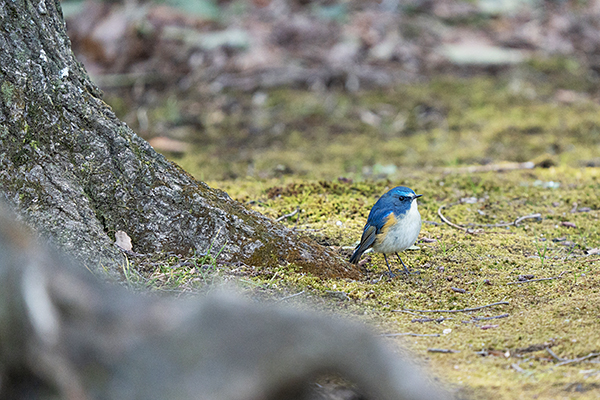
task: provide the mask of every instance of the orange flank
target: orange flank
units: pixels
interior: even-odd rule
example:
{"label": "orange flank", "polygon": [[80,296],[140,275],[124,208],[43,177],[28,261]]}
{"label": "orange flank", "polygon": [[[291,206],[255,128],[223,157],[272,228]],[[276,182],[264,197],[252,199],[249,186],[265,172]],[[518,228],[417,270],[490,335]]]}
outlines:
{"label": "orange flank", "polygon": [[380,239],[383,239],[387,234],[389,229],[394,226],[397,222],[397,220],[393,212],[392,212],[386,217],[386,221],[382,228],[380,232],[377,236],[382,238]]}

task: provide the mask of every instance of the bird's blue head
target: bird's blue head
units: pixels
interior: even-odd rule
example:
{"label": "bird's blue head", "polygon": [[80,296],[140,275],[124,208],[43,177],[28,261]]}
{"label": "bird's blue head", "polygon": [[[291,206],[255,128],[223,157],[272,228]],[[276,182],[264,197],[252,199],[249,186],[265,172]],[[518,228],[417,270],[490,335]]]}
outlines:
{"label": "bird's blue head", "polygon": [[411,207],[413,200],[423,195],[419,194],[418,195],[411,189],[404,186],[399,186],[390,190],[381,197],[375,206],[384,207],[388,207],[392,208],[396,215],[402,215],[406,213]]}
{"label": "bird's blue head", "polygon": [[400,201],[404,202],[405,201],[411,201],[415,198],[420,197],[423,195],[418,195],[411,189],[407,187],[403,186],[398,186],[388,191],[385,195],[390,196],[396,198]]}

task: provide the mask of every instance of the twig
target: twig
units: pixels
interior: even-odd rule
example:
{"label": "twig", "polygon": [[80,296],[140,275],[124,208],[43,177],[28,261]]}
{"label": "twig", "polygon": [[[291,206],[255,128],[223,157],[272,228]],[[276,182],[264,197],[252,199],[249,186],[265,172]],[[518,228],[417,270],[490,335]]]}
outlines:
{"label": "twig", "polygon": [[574,359],[565,359],[561,362],[560,362],[555,366],[560,366],[572,363],[575,363],[587,360],[588,359],[600,356],[600,352],[598,353],[591,353],[585,356]]}
{"label": "twig", "polygon": [[490,304],[472,308],[459,309],[449,310],[415,310],[411,309],[395,310],[391,310],[394,312],[407,312],[428,313],[433,313],[437,312],[442,313],[448,313],[465,312],[476,311],[481,309],[498,305],[507,305],[510,303],[505,301],[500,301],[502,302],[498,302]]}
{"label": "twig", "polygon": [[498,319],[502,318],[506,318],[510,316],[511,315],[507,313],[505,314],[495,316],[487,317],[477,317],[473,318],[473,320],[478,321],[485,320]]}
{"label": "twig", "polygon": [[405,332],[407,333],[398,333],[382,334],[379,336],[384,337],[404,336],[423,337],[438,337],[441,335],[439,334],[420,334],[409,332]]}
{"label": "twig", "polygon": [[513,223],[514,226],[518,226],[520,222],[521,222],[526,219],[541,218],[541,214],[539,213],[535,213],[533,214],[532,214],[520,217],[516,219]]}
{"label": "twig", "polygon": [[429,348],[427,350],[428,352],[437,353],[458,353],[459,351],[460,350],[447,349]]}
{"label": "twig", "polygon": [[470,229],[466,228],[462,226],[455,224],[450,221],[442,214],[441,210],[447,207],[448,206],[449,207],[460,203],[452,203],[448,205],[441,205],[438,209],[437,213],[443,222],[452,227],[463,231],[467,233],[473,234],[478,233]]}
{"label": "twig", "polygon": [[289,217],[291,217],[295,215],[299,212],[300,208],[298,206],[293,212],[286,214],[285,214],[281,216],[274,221],[279,222],[280,222],[285,219]]}
{"label": "twig", "polygon": [[515,363],[511,364],[511,367],[516,370],[516,371],[521,373],[525,373],[526,371],[517,364],[519,363]]}
{"label": "twig", "polygon": [[426,316],[419,315],[421,314],[408,310],[404,310],[405,309],[401,310],[391,310],[394,312],[401,312],[411,314],[417,316],[424,317]]}
{"label": "twig", "polygon": [[565,359],[560,357],[555,353],[548,347],[547,346],[546,350],[552,357],[556,359],[556,360],[561,362],[567,360]]}
{"label": "twig", "polygon": [[498,316],[484,317],[475,317],[468,321],[460,321],[463,323],[472,323],[484,320],[489,320],[496,319],[505,318],[510,316],[510,314],[506,313],[508,314],[496,315]]}
{"label": "twig", "polygon": [[306,290],[301,290],[303,291],[287,296],[277,300],[278,302],[286,300],[300,295],[306,292],[304,291]]}
{"label": "twig", "polygon": [[[443,222],[454,228],[458,229],[470,234],[489,233],[494,233],[492,232],[486,232],[481,229],[475,229],[467,228],[466,226],[453,223],[446,218],[442,213],[441,210],[462,203],[460,202],[455,202],[447,205],[443,205],[439,207],[437,213]],[[505,223],[487,224],[479,224],[471,223],[467,225],[474,227],[483,227],[490,228],[499,227],[518,226],[523,220],[528,219],[541,218],[541,213],[535,213],[533,214],[527,215],[519,217],[512,222]]]}
{"label": "twig", "polygon": [[560,357],[549,348],[546,348],[546,350],[555,360],[560,361],[554,366],[560,366],[572,363],[575,363],[587,360],[588,359],[600,356],[600,352],[595,353],[593,352],[585,356],[573,359],[568,359]]}
{"label": "twig", "polygon": [[422,323],[426,322],[430,322],[434,321],[435,322],[440,323],[446,320],[451,320],[455,319],[450,317],[432,318],[425,317],[423,318],[415,319],[411,320],[412,323],[417,322]]}

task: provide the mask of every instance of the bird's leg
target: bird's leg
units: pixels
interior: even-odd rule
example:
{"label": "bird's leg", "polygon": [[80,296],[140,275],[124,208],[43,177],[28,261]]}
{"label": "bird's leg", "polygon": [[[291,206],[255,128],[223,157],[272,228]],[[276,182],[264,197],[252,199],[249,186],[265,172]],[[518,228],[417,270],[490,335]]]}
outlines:
{"label": "bird's leg", "polygon": [[397,276],[392,272],[392,271],[386,255],[387,254],[383,253],[384,257],[385,260],[388,268],[390,277],[393,278]]}
{"label": "bird's leg", "polygon": [[[409,275],[410,273],[407,267],[403,262],[401,258],[397,252],[396,254],[397,256],[404,268],[406,274]],[[387,259],[386,260],[387,262]]]}

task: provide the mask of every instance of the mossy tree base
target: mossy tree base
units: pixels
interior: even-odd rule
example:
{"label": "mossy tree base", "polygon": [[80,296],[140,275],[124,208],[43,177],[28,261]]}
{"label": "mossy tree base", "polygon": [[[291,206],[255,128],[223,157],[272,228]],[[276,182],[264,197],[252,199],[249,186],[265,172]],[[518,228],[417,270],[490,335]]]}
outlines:
{"label": "mossy tree base", "polygon": [[113,244],[114,232],[124,230],[132,239],[135,252],[141,253],[172,252],[182,254],[194,250],[198,253],[221,250],[220,259],[224,261],[239,261],[259,266],[269,263],[293,263],[312,272],[332,276],[357,277],[358,273],[326,249],[307,239],[299,238],[288,229],[233,201],[226,193],[209,188],[157,153],[127,126],[119,120],[101,98],[102,93],[90,80],[82,66],[74,59],[66,33],[59,2],[48,0],[36,4],[22,0],[8,3],[0,10],[0,18],[5,34],[0,37],[0,177],[4,196],[24,221],[92,270],[105,270],[114,275],[126,260]]}

